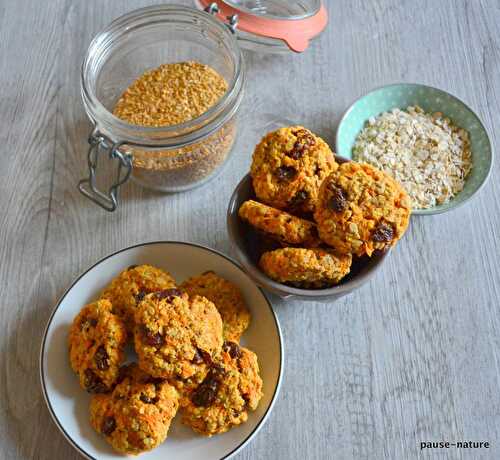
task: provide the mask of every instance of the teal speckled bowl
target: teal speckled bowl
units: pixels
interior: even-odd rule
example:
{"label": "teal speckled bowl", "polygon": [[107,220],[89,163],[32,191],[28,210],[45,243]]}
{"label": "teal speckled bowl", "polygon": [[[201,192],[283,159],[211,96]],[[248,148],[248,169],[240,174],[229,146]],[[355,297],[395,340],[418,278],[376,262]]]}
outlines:
{"label": "teal speckled bowl", "polygon": [[423,215],[437,214],[448,211],[466,202],[484,186],[492,169],[493,159],[493,153],[490,141],[486,130],[479,118],[464,102],[442,90],[423,85],[402,83],[385,86],[374,90],[355,101],[344,114],[339,124],[336,135],[336,153],[346,158],[352,159],[352,148],[356,138],[368,119],[395,108],[405,109],[410,106],[418,105],[427,112],[441,112],[452,120],[456,125],[465,129],[470,133],[471,139],[473,168],[466,181],[464,189],[446,204],[427,209],[415,209],[412,214]]}

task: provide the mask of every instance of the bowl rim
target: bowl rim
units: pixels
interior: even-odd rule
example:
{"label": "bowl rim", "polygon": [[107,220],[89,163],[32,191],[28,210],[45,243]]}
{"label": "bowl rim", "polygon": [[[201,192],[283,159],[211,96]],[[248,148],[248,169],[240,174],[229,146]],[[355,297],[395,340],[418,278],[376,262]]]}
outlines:
{"label": "bowl rim", "polygon": [[[274,293],[286,298],[295,297],[307,298],[311,300],[320,300],[328,297],[333,298],[338,298],[347,294],[360,287],[364,284],[372,279],[387,259],[391,252],[392,248],[381,254],[378,260],[368,272],[363,274],[361,278],[356,278],[351,280],[346,283],[328,288],[315,290],[298,288],[279,283],[271,279],[267,276],[259,269],[255,265],[237,243],[238,238],[235,233],[236,229],[233,223],[233,219],[239,219],[236,202],[238,201],[242,189],[251,179],[250,173],[247,173],[239,182],[232,194],[227,209],[227,228],[230,241],[237,258],[241,264],[245,272],[253,279],[255,283]],[[343,161],[352,161],[336,154],[336,159]]]}
{"label": "bowl rim", "polygon": [[[423,88],[428,90],[432,90],[443,93],[456,101],[462,105],[474,116],[485,133],[491,155],[487,173],[478,186],[469,197],[457,202],[454,197],[449,203],[449,207],[441,208],[434,207],[426,209],[412,209],[412,215],[435,215],[444,213],[456,209],[471,200],[476,194],[482,190],[489,180],[492,173],[493,167],[495,160],[495,154],[490,134],[480,117],[477,114],[465,101],[446,90],[425,84],[406,82],[397,82],[389,84],[377,86],[359,96],[355,99],[351,103],[343,113],[338,123],[335,133],[335,151],[339,153],[339,132],[341,127],[356,105],[363,99],[371,94],[386,88],[406,86],[408,87]],[[463,192],[459,192],[458,196]]]}
{"label": "bowl rim", "polygon": [[44,330],[40,347],[39,358],[39,377],[43,397],[52,419],[58,429],[71,446],[86,459],[91,460],[98,460],[83,449],[66,431],[62,423],[57,416],[50,401],[45,382],[45,372],[44,359],[48,332],[55,315],[61,304],[68,294],[81,279],[85,275],[106,260],[128,250],[144,246],[160,244],[175,244],[191,246],[201,249],[222,257],[244,273],[249,279],[255,285],[262,295],[270,311],[275,324],[279,343],[280,355],[278,377],[270,403],[263,415],[249,435],[236,446],[233,450],[219,460],[228,460],[241,451],[250,443],[263,427],[268,419],[274,407],[280,392],[283,380],[284,368],[284,342],[281,327],[278,318],[268,297],[264,291],[253,279],[238,263],[228,256],[217,250],[197,243],[173,240],[156,240],[136,244],[128,246],[113,252],[99,259],[87,269],[81,272],[59,298],[48,319]]}

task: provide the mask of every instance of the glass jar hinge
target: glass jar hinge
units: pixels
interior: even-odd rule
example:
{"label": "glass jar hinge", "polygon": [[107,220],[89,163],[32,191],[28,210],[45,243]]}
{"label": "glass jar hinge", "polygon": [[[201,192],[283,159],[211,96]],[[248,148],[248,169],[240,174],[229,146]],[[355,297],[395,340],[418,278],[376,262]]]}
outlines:
{"label": "glass jar hinge", "polygon": [[[238,24],[238,14],[234,14],[230,16],[227,16],[228,24],[224,24],[229,28],[232,33],[236,33],[236,31]],[[207,7],[205,9],[206,12],[213,15],[217,14],[221,11],[220,10],[216,2],[213,2]]]}
{"label": "glass jar hinge", "polygon": [[[125,144],[122,142],[114,142],[94,128],[88,140],[89,144],[88,159],[89,176],[79,182],[78,187],[80,192],[107,211],[112,212],[116,210],[118,203],[118,195],[119,187],[128,180],[132,171],[132,155],[119,150]],[[106,193],[98,189],[96,181],[96,173],[99,157],[102,152],[107,152],[110,159],[118,159],[118,165],[116,179]]]}

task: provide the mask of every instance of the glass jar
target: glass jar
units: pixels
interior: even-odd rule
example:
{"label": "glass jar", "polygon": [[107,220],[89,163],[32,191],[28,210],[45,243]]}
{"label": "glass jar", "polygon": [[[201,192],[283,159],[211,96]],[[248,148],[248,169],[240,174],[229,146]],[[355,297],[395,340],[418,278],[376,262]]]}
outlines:
{"label": "glass jar", "polygon": [[[113,211],[117,208],[119,187],[130,178],[146,188],[169,192],[183,191],[202,185],[219,174],[230,155],[237,133],[237,115],[243,95],[245,79],[245,69],[241,50],[237,40],[246,48],[265,50],[269,52],[304,51],[312,40],[326,27],[327,19],[326,9],[320,0],[301,0],[294,2],[279,0],[242,0],[211,2],[207,0],[194,0],[198,9],[176,5],[159,5],[136,10],[115,20],[92,40],[83,63],[81,77],[82,97],[87,114],[94,125],[89,141],[88,162],[89,176],[78,184],[82,193],[108,211]],[[124,91],[145,72],[166,63],[193,61],[209,65],[226,80],[228,88],[225,94],[214,106],[197,118],[177,125],[161,127],[148,127],[129,124],[113,115],[113,108]],[[108,190],[102,191],[97,184],[97,169],[99,158],[107,155],[117,163],[116,177]]]}
{"label": "glass jar", "polygon": [[[89,177],[79,183],[79,187],[83,194],[110,211],[116,210],[118,187],[130,177],[144,187],[169,192],[184,191],[203,184],[219,173],[229,156],[237,133],[236,116],[242,100],[245,76],[242,54],[231,29],[211,15],[193,8],[171,5],[164,5],[140,9],[119,18],[94,38],[83,62],[81,78],[82,96],[87,114],[95,126],[89,140]],[[148,127],[132,125],[112,115],[114,105],[127,87],[147,70],[168,62],[195,61],[210,65],[227,81],[228,88],[224,96],[209,110],[193,120],[172,126]],[[116,180],[106,193],[97,188],[96,171],[99,158],[105,151],[119,163]]]}

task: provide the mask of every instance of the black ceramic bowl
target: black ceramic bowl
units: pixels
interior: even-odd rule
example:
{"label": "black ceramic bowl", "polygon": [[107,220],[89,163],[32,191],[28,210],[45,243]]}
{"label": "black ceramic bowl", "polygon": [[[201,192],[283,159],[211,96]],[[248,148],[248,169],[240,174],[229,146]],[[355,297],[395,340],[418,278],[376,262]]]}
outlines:
{"label": "black ceramic bowl", "polygon": [[[248,174],[240,182],[236,188],[230,200],[227,215],[227,224],[230,241],[243,268],[252,279],[261,287],[284,298],[298,298],[304,300],[323,302],[333,301],[350,293],[369,281],[375,274],[389,255],[390,251],[374,254],[371,258],[365,257],[354,260],[351,272],[338,285],[324,289],[302,289],[275,282],[260,270],[258,264],[261,254],[267,250],[274,249],[272,241],[265,239],[239,218],[238,211],[242,203],[250,199],[255,199],[255,196],[250,175]],[[347,160],[336,157],[338,161],[342,162]]]}

